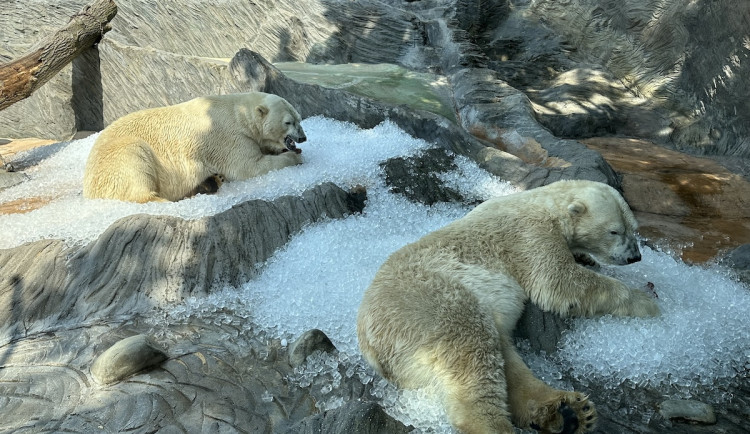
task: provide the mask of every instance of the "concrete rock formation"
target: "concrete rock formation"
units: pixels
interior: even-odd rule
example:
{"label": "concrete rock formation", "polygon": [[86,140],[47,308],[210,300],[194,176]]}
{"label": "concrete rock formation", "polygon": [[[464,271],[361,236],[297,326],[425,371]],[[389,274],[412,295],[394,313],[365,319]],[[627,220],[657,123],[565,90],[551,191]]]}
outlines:
{"label": "concrete rock formation", "polygon": [[157,365],[169,357],[146,335],[140,334],[119,341],[98,356],[91,365],[91,374],[98,383],[106,385],[117,382]]}
{"label": "concrete rock formation", "polygon": [[[640,137],[690,152],[731,156],[718,162],[738,173],[750,173],[740,156],[749,156],[748,81],[747,3],[735,0],[689,3],[677,0],[624,2],[606,0],[380,1],[303,0],[198,2],[119,0],[113,28],[95,48],[84,53],[31,97],[0,112],[0,137],[32,136],[65,139],[82,130],[99,130],[124,114],[144,108],[178,103],[200,95],[262,90],[288,98],[304,117],[322,115],[370,128],[388,118],[410,134],[479,162],[482,167],[519,186],[534,187],[564,178],[585,178],[622,187],[622,178],[600,154],[580,143],[584,138],[615,134]],[[369,387],[354,378],[341,385],[350,404],[319,415],[313,391],[289,385],[284,379],[293,372],[286,346],[231,312],[213,312],[178,323],[154,326],[138,313],[188,297],[205,295],[213,280],[237,283],[306,223],[362,210],[364,194],[324,185],[299,197],[247,202],[212,218],[195,221],[137,215],[119,221],[92,244],[74,250],[53,239],[0,251],[0,307],[0,340],[0,382],[9,385],[0,401],[0,430],[16,430],[35,420],[33,429],[57,431],[121,430],[294,432],[341,431],[350,426],[362,432],[399,432],[407,430],[370,404]],[[454,116],[449,117],[401,102],[383,101],[329,84],[319,85],[294,81],[279,62],[317,63],[387,63],[443,79]],[[0,61],[8,61],[69,20],[88,0],[42,1],[4,3],[0,16]],[[87,371],[95,357],[120,339],[144,333],[169,350],[170,358],[147,372],[107,386],[96,385]],[[389,162],[396,187],[412,182],[418,200],[460,200],[430,181],[445,162],[438,150],[419,161]],[[655,417],[648,423],[606,407],[607,390],[590,391],[600,410],[600,432],[669,432],[670,422]],[[525,317],[525,336],[544,336],[532,343],[535,349],[551,350],[565,324],[554,317],[537,311]],[[734,402],[717,410],[717,430],[738,434],[750,430],[747,408]],[[628,406],[651,405],[664,399],[641,388],[627,392]],[[674,432],[706,432],[682,424]],[[746,388],[728,391],[746,399],[750,392]],[[411,167],[425,168],[403,182]],[[237,251],[218,248],[231,243]]]}

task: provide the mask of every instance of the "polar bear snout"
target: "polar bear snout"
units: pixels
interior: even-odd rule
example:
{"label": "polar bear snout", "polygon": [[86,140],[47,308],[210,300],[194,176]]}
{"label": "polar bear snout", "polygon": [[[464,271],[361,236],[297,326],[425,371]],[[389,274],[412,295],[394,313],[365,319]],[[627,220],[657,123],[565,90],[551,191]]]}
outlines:
{"label": "polar bear snout", "polygon": [[632,264],[638,262],[642,259],[641,256],[640,252],[636,252],[636,254],[626,259],[627,264]]}
{"label": "polar bear snout", "polygon": [[639,247],[638,246],[637,241],[633,240],[625,244],[625,245],[621,252],[612,256],[612,259],[615,265],[623,265],[632,264],[640,261],[642,258]]}

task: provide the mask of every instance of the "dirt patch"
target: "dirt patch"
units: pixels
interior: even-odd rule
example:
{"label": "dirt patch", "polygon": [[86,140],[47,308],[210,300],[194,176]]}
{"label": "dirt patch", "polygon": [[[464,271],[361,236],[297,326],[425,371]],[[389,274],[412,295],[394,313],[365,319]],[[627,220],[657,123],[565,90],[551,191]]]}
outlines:
{"label": "dirt patch", "polygon": [[0,156],[6,160],[17,153],[42,146],[45,146],[58,142],[54,140],[34,138],[25,138],[21,139],[0,139]]}
{"label": "dirt patch", "polygon": [[23,214],[40,208],[46,205],[54,199],[54,197],[32,197],[30,198],[22,198],[10,201],[0,204],[0,215],[11,214]]}

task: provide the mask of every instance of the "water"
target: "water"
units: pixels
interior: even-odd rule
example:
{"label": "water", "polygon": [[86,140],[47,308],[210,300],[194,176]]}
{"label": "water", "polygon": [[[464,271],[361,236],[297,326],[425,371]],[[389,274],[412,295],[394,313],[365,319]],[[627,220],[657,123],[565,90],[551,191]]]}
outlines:
{"label": "water", "polygon": [[[345,401],[338,389],[343,378],[355,378],[372,386],[372,392],[394,416],[427,432],[450,432],[443,410],[427,391],[400,391],[377,377],[358,355],[355,327],[356,315],[361,297],[381,263],[395,250],[464,215],[470,208],[460,204],[419,205],[387,191],[378,163],[394,156],[414,154],[430,146],[423,141],[411,138],[389,122],[368,130],[323,118],[309,118],[303,122],[309,141],[302,145],[305,164],[251,180],[225,184],[216,196],[198,196],[178,203],[137,205],[115,201],[85,200],[80,196],[83,165],[94,138],[67,143],[30,173],[32,180],[0,193],[0,202],[46,192],[57,198],[44,208],[23,215],[0,216],[0,226],[6,236],[0,242],[2,248],[41,238],[61,238],[71,245],[92,241],[115,219],[134,213],[167,214],[192,219],[215,214],[245,200],[258,198],[271,199],[286,194],[297,194],[321,182],[332,181],[345,188],[363,184],[369,193],[365,212],[344,219],[322,222],[307,227],[262,266],[260,275],[238,287],[217,288],[208,298],[190,299],[172,309],[164,321],[175,321],[188,316],[228,311],[237,317],[249,318],[264,331],[290,341],[311,328],[323,329],[341,352],[337,355],[319,355],[298,371],[292,380],[307,388],[319,383],[320,409],[333,409]],[[677,390],[687,397],[698,385],[719,388],[731,379],[736,370],[750,369],[750,289],[734,281],[724,268],[690,266],[665,253],[643,247],[643,261],[630,266],[606,268],[603,272],[616,276],[637,289],[652,281],[663,316],[651,319],[612,318],[578,319],[564,336],[556,355],[525,355],[536,374],[555,387],[568,387],[563,375],[571,376],[586,385],[596,383],[616,392],[623,384],[645,384]],[[485,199],[514,192],[515,188],[483,171],[466,158],[457,157],[458,170],[442,175],[445,182],[469,199]]]}

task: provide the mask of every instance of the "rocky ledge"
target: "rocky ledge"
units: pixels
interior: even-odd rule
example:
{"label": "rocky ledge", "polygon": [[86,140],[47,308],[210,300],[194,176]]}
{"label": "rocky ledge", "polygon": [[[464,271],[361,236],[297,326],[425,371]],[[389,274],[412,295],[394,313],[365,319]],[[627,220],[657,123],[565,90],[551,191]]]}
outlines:
{"label": "rocky ledge", "polygon": [[[32,97],[0,113],[0,136],[69,138],[81,130],[97,130],[128,111],[176,103],[198,95],[260,90],[284,95],[305,117],[321,115],[371,128],[387,118],[408,133],[478,162],[483,168],[525,189],[568,178],[593,179],[622,188],[653,237],[673,242],[680,236],[704,237],[707,227],[730,242],[709,241],[716,250],[742,243],[747,220],[742,156],[747,156],[747,102],[736,97],[746,94],[747,63],[732,60],[746,58],[746,41],[739,37],[749,10],[735,1],[704,3],[663,2],[658,9],[593,1],[385,1],[343,2],[331,0],[281,1],[269,5],[230,0],[208,13],[195,3],[174,4],[121,0],[111,33]],[[304,388],[289,381],[307,355],[322,363],[337,352],[319,332],[311,331],[292,343],[267,334],[227,307],[177,321],[158,321],[140,314],[210,290],[213,281],[237,282],[308,222],[360,211],[364,196],[327,184],[298,197],[244,203],[214,218],[197,221],[135,215],[119,221],[95,242],[74,250],[53,239],[0,251],[0,290],[2,343],[0,347],[0,428],[9,431],[110,431],[403,432],[411,430],[384,414],[371,395],[372,382],[330,368],[321,379],[339,378],[340,405],[321,409],[326,385],[312,381]],[[725,392],[734,398],[715,407],[716,425],[681,424],[695,416],[676,412],[657,390],[634,386],[612,402],[608,389],[589,389],[600,411],[599,432],[750,432],[747,380],[750,371],[737,372],[737,384]],[[426,104],[378,99],[369,86],[305,82],[280,61],[321,64],[386,63],[438,78],[448,89]],[[38,36],[79,10],[85,1],[12,3],[0,13],[0,22],[7,30],[0,57],[7,60],[24,52]],[[425,161],[393,160],[385,167],[393,187],[422,202],[459,200],[432,175],[447,163],[440,150],[426,154]],[[553,351],[566,322],[532,308],[526,312],[518,331],[537,350]],[[690,175],[674,160],[687,157],[663,149],[680,149],[713,156],[722,167],[702,165]],[[647,421],[623,408],[655,407],[660,402],[662,409]],[[747,271],[743,247],[728,255],[726,261]],[[720,29],[727,37],[713,53],[704,41]],[[655,149],[616,135],[644,138],[663,146]],[[239,239],[239,252],[226,252],[218,247]],[[724,226],[707,209],[720,210]],[[645,155],[650,158],[640,167],[632,167]],[[644,150],[623,161],[622,154]]]}

